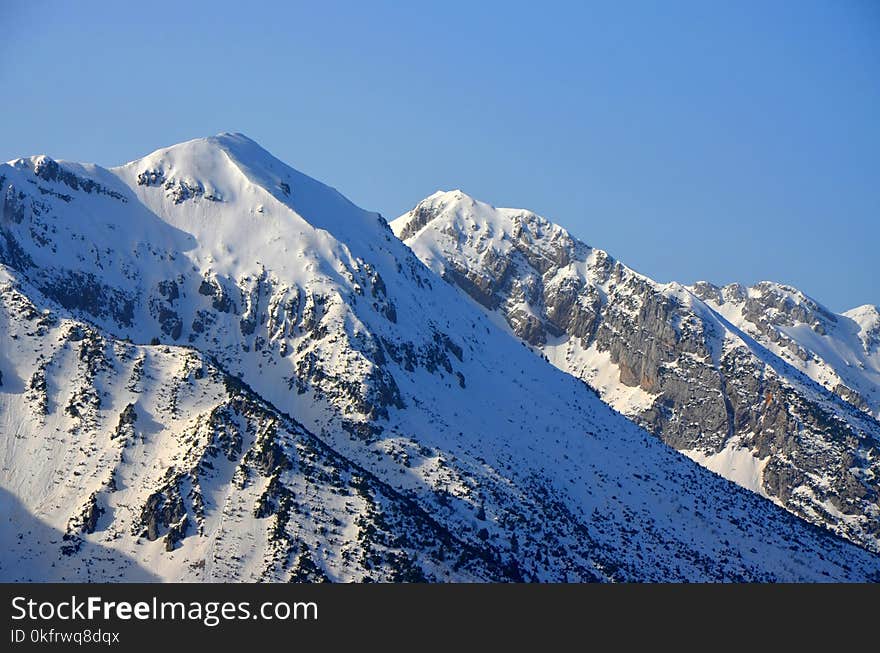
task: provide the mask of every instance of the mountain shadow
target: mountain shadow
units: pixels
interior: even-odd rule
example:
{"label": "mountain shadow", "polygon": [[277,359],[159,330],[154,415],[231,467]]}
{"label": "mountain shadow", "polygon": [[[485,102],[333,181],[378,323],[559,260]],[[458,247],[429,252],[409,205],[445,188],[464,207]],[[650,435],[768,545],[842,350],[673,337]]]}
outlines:
{"label": "mountain shadow", "polygon": [[81,540],[78,550],[67,555],[61,550],[68,542],[63,539],[64,534],[31,514],[15,495],[0,487],[0,582],[159,582],[159,578],[142,568],[136,561],[121,553],[86,540]]}

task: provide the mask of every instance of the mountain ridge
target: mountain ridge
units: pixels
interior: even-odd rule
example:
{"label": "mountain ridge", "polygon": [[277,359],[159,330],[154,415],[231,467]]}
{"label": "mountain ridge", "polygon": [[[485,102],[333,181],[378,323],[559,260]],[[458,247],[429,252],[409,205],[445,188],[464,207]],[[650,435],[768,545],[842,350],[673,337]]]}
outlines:
{"label": "mountain ridge", "polygon": [[[615,260],[621,260],[607,250],[588,244],[580,237],[575,235],[567,228],[547,218],[541,214],[527,209],[508,206],[497,206],[479,199],[461,188],[438,189],[418,202],[414,209],[392,220],[391,224],[397,223],[396,230],[406,235],[401,238],[406,241],[427,225],[427,222],[416,228],[407,226],[411,221],[411,214],[422,206],[432,204],[438,201],[464,201],[485,206],[492,211],[514,215],[528,214],[542,222],[547,226],[557,228],[565,232],[566,236],[590,248],[601,252]],[[721,285],[716,284],[706,279],[699,279],[689,284],[673,280],[666,282],[655,281],[651,276],[625,264],[630,271],[659,285],[675,285],[690,289],[704,284],[724,291],[738,288],[747,289],[769,285],[801,295],[803,299],[810,301],[826,312],[838,315],[857,314],[866,317],[876,315],[880,319],[880,306],[868,303],[853,307],[836,313],[822,302],[808,295],[795,286],[770,279],[759,279],[750,286],[734,281]]]}

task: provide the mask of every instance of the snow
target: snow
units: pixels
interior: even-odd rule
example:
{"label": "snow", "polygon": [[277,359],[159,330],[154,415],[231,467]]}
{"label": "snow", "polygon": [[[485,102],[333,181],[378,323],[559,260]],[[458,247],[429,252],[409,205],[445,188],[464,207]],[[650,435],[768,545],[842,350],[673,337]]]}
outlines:
{"label": "snow", "polygon": [[762,459],[757,458],[751,451],[741,445],[737,439],[731,439],[721,451],[709,453],[698,450],[683,450],[682,452],[697,463],[751,491],[770,499],[764,489],[762,482],[764,468],[769,460],[769,456]]}
{"label": "snow", "polygon": [[858,327],[858,334],[866,351],[870,354],[873,349],[875,351],[880,349],[880,308],[873,305],[864,305],[842,313],[843,316],[854,321]]}
{"label": "snow", "polygon": [[610,351],[599,351],[594,342],[585,350],[577,339],[565,336],[549,340],[542,350],[552,364],[558,368],[586,381],[590,386],[598,391],[602,400],[624,415],[634,416],[652,407],[658,395],[647,392],[639,386],[628,386],[620,382],[620,368],[612,361]]}

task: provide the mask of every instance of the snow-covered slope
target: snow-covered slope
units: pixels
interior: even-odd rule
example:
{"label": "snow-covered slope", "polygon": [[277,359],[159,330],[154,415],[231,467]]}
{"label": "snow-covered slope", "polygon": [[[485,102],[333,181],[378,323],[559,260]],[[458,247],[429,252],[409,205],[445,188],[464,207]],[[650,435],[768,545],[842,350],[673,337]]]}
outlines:
{"label": "snow-covered slope", "polygon": [[561,369],[591,384],[605,401],[708,468],[818,524],[825,525],[875,551],[880,547],[880,425],[875,418],[879,388],[876,308],[864,307],[846,315],[835,315],[792,288],[764,282],[749,290],[735,285],[720,289],[703,282],[691,287],[657,283],[574,238],[567,231],[526,210],[494,208],[459,191],[436,193],[393,222],[393,229],[429,267],[465,292],[493,319]]}
{"label": "snow-covered slope", "polygon": [[378,215],[361,210],[332,189],[296,172],[241,135],[224,134],[175,146],[112,170],[35,157],[0,166],[3,194],[0,221],[0,412],[3,501],[11,506],[3,523],[3,578],[107,578],[118,564],[121,577],[202,580],[780,580],[878,580],[880,558],[813,527],[692,463],[607,407],[583,383],[541,361],[420,262]]}
{"label": "snow-covered slope", "polygon": [[[0,577],[5,579],[66,580],[152,579],[191,580],[346,580],[507,579],[498,562],[458,538],[392,488],[325,445],[295,421],[262,401],[241,381],[225,374],[210,357],[183,346],[144,346],[107,338],[92,326],[36,307],[28,297],[4,270],[0,283],[6,362],[0,417],[4,441],[4,539],[8,541],[0,562]],[[49,532],[40,535],[31,529],[37,515]],[[13,509],[23,501],[31,510]],[[444,550],[457,552],[455,558],[446,558]]]}

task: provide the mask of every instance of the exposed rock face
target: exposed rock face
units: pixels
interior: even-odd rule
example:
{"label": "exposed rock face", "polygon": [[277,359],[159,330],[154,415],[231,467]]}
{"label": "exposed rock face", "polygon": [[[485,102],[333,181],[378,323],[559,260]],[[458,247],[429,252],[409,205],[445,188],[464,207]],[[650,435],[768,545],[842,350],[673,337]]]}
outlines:
{"label": "exposed rock face", "polygon": [[[842,329],[853,319],[834,314],[793,288],[765,282],[749,289],[735,283],[721,288],[702,282],[689,289],[677,284],[659,284],[631,270],[602,251],[579,242],[560,227],[528,211],[493,208],[458,191],[433,195],[391,225],[425,263],[507,323],[512,332],[562,369],[592,384],[605,400],[675,448],[718,462],[728,450],[744,450],[754,461],[758,475],[745,485],[771,498],[803,518],[828,527],[873,550],[880,550],[880,457],[880,424],[871,415],[878,407],[874,377],[849,374],[847,367],[822,358],[823,349],[810,349],[811,340],[800,335],[806,329],[817,337],[850,346],[853,341]],[[867,309],[861,311],[863,342],[874,325]],[[855,346],[854,358],[872,364],[871,348]],[[844,382],[845,378],[872,392],[872,402]],[[743,483],[734,471],[716,462],[714,469]],[[810,363],[823,368],[812,380],[792,367],[811,372]]]}

